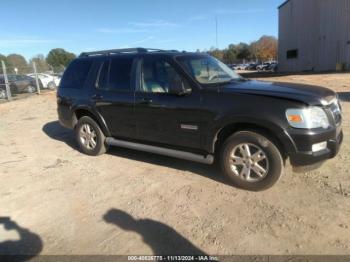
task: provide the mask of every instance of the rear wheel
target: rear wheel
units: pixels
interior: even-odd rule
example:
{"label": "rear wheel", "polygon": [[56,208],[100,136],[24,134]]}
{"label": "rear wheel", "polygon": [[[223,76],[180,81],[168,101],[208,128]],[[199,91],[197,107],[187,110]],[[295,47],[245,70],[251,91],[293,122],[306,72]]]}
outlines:
{"label": "rear wheel", "polygon": [[80,149],[82,152],[88,155],[95,156],[100,155],[106,152],[107,148],[105,144],[105,137],[102,131],[96,122],[91,118],[87,116],[83,116],[85,117],[80,118],[75,128],[76,139]]}
{"label": "rear wheel", "polygon": [[52,81],[48,83],[47,88],[51,90],[56,89],[56,84]]}
{"label": "rear wheel", "polygon": [[225,175],[237,186],[248,190],[257,191],[268,189],[276,183],[282,175],[284,166],[282,157],[276,145],[264,136],[255,132],[247,131],[243,131],[234,134],[227,139],[224,143],[221,152],[221,167]]}

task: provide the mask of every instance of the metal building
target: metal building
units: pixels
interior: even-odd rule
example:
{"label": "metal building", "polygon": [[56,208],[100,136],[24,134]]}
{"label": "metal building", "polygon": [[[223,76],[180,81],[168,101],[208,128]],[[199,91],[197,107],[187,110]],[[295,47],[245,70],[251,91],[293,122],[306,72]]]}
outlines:
{"label": "metal building", "polygon": [[279,71],[333,71],[337,69],[350,69],[350,0],[287,0],[279,8]]}

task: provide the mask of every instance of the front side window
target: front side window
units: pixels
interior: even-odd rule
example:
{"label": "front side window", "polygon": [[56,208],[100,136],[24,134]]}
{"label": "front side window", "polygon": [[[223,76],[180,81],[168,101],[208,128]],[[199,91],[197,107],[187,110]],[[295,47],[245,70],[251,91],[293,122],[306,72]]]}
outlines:
{"label": "front side window", "polygon": [[231,80],[241,79],[241,77],[223,63],[216,59],[210,56],[184,56],[176,58],[183,66],[187,72],[195,78],[199,83],[204,84],[214,84],[233,81]]}
{"label": "front side window", "polygon": [[142,80],[141,91],[151,93],[176,93],[180,90],[175,90],[180,86],[179,83],[183,84],[185,89],[188,85],[187,82],[182,79],[182,78],[172,65],[167,62],[163,60],[154,59],[150,58],[144,58],[142,65]]}

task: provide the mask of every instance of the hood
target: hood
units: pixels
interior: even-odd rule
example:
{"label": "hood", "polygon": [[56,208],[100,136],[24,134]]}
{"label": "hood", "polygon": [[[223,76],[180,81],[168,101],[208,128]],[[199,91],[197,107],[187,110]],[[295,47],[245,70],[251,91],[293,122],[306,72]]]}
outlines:
{"label": "hood", "polygon": [[322,105],[330,103],[336,96],[335,92],[329,89],[323,87],[300,84],[289,83],[273,82],[268,82],[249,80],[243,80],[245,81],[234,82],[224,85],[222,91],[226,93],[236,92],[239,93],[250,94],[273,97],[285,99],[294,100],[310,105]]}

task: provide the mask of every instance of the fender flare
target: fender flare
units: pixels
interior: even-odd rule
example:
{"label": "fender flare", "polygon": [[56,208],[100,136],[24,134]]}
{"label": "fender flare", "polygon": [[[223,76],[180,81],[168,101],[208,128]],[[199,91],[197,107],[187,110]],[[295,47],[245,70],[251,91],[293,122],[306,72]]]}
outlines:
{"label": "fender flare", "polygon": [[94,118],[97,122],[105,135],[107,137],[111,136],[111,134],[108,128],[105,120],[101,114],[96,110],[92,109],[92,108],[85,105],[77,105],[72,107],[73,117],[73,126],[74,128],[78,121],[78,119],[76,113],[79,110],[81,110],[89,112],[89,115],[94,117]]}
{"label": "fender flare", "polygon": [[218,121],[212,130],[210,134],[209,141],[210,145],[210,152],[215,152],[215,148],[219,135],[225,128],[237,126],[250,126],[264,129],[270,132],[273,136],[283,147],[287,154],[297,151],[297,147],[292,139],[285,129],[266,119],[242,116],[238,116],[236,117],[231,117],[227,119],[222,119]]}

